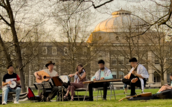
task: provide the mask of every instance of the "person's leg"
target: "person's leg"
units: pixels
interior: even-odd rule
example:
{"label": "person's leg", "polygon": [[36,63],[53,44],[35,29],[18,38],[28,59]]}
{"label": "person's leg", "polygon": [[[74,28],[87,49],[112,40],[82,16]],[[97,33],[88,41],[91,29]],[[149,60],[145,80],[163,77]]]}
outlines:
{"label": "person's leg", "polygon": [[67,91],[64,97],[66,98],[68,95],[70,91],[71,85],[69,85],[67,89]]}
{"label": "person's leg", "polygon": [[76,94],[74,92],[75,88],[72,84],[71,89],[71,100],[75,99],[74,98],[74,94]]}
{"label": "person's leg", "polygon": [[107,93],[107,88],[109,85],[109,83],[107,82],[103,82],[103,91],[104,95],[103,93],[103,99],[107,100],[106,99]]}
{"label": "person's leg", "polygon": [[3,102],[7,103],[8,96],[9,90],[10,92],[9,86],[6,86],[2,88],[3,92]]}
{"label": "person's leg", "polygon": [[18,102],[19,101],[20,91],[21,93],[21,89],[22,88],[18,87],[15,89],[11,89],[11,91],[16,93],[15,102]]}
{"label": "person's leg", "polygon": [[89,100],[92,101],[93,101],[93,89],[94,83],[90,83],[88,87],[89,89]]}
{"label": "person's leg", "polygon": [[49,99],[46,99],[50,101],[50,99],[52,99],[56,96],[59,89],[57,88],[59,87],[54,87],[51,92],[48,96],[47,98]]}
{"label": "person's leg", "polygon": [[[139,78],[137,81],[137,82],[132,83],[132,81],[130,85],[131,87],[131,94],[130,95],[132,96],[136,94],[135,91],[135,86],[136,86],[140,87],[141,85]],[[139,77],[135,77],[137,78]]]}
{"label": "person's leg", "polygon": [[82,88],[83,86],[83,84],[81,83],[71,83],[71,97],[72,101],[75,94],[75,92],[74,92],[76,88]]}
{"label": "person's leg", "polygon": [[132,80],[123,78],[122,81],[124,84],[129,85],[130,85],[131,81]]}
{"label": "person's leg", "polygon": [[84,84],[83,86],[83,83],[72,83],[70,84],[76,88],[83,88]]}
{"label": "person's leg", "polygon": [[127,84],[124,84],[124,88],[123,86],[124,90],[124,94],[127,93]]}
{"label": "person's leg", "polygon": [[165,85],[161,87],[158,92],[159,93],[166,90],[171,89],[172,89],[172,87],[168,85]]}
{"label": "person's leg", "polygon": [[127,79],[123,78],[122,81],[124,84],[130,85],[132,79],[137,77],[135,76],[132,74],[131,73],[130,79]]}

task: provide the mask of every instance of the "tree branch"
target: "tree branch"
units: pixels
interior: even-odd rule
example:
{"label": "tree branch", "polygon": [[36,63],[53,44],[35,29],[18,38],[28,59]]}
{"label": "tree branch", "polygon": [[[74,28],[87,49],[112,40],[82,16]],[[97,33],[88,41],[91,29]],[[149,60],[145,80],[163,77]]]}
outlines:
{"label": "tree branch", "polygon": [[94,2],[92,0],[92,6],[96,9],[104,5],[113,1],[114,0],[110,0],[108,1],[107,1],[99,5],[95,6]]}
{"label": "tree branch", "polygon": [[1,15],[0,14],[0,19],[2,19],[8,26],[12,25]]}

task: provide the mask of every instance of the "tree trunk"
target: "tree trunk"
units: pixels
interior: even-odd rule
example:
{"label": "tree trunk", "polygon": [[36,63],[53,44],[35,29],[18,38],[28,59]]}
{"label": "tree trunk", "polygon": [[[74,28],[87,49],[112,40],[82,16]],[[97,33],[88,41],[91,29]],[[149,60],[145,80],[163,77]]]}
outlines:
{"label": "tree trunk", "polygon": [[164,73],[161,73],[161,85],[162,87],[165,83],[164,82]]}
{"label": "tree trunk", "polygon": [[15,20],[13,14],[13,13],[10,2],[8,1],[10,0],[6,0],[7,6],[7,12],[10,19],[10,26],[13,37],[13,39],[16,55],[17,59],[16,63],[17,62],[19,72],[20,72],[21,83],[22,87],[22,92],[25,92],[26,91],[25,82],[24,74],[23,70],[23,66],[21,54],[21,51],[18,39],[17,34],[15,27]]}
{"label": "tree trunk", "polygon": [[17,36],[16,29],[15,31],[15,26],[12,25],[11,28],[13,35],[13,40],[15,48],[15,49],[17,60],[18,69],[20,73],[21,82],[22,88],[22,92],[25,92],[26,91],[25,82],[24,74],[23,67],[22,59],[21,55],[21,51]]}
{"label": "tree trunk", "polygon": [[3,52],[6,58],[7,63],[5,64],[9,65],[13,63],[12,62],[9,54],[8,55],[8,50],[5,45],[3,39],[2,41],[1,33],[0,36],[0,44],[2,47]]}

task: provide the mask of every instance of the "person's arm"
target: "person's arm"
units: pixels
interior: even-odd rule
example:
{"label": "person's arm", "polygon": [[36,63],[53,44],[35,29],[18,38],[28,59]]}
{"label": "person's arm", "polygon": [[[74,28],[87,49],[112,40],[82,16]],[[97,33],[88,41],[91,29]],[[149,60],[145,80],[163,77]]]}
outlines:
{"label": "person's arm", "polygon": [[135,73],[134,75],[138,77],[143,79],[144,78],[141,74]]}
{"label": "person's arm", "polygon": [[139,74],[136,72],[134,72],[134,75],[139,77],[140,78],[144,79],[142,78],[148,78],[147,70],[143,67],[142,66],[139,70]]}
{"label": "person's arm", "polygon": [[77,75],[81,81],[83,79],[86,77],[86,72],[84,72],[84,73],[81,77],[77,72]]}
{"label": "person's arm", "polygon": [[2,82],[2,86],[7,86],[5,85],[11,84],[11,81],[7,82]]}
{"label": "person's arm", "polygon": [[58,73],[56,73],[56,76],[58,76]]}
{"label": "person's arm", "polygon": [[35,77],[39,79],[40,77],[36,71],[35,74],[34,72]]}
{"label": "person's arm", "polygon": [[17,80],[16,81],[19,86],[21,82],[20,79],[20,78],[17,74]]}
{"label": "person's arm", "polygon": [[75,74],[70,74],[67,76],[71,77],[75,76]]}
{"label": "person's arm", "polygon": [[113,78],[112,74],[107,75],[109,76],[104,77],[105,81],[107,79],[113,79]]}
{"label": "person's arm", "polygon": [[5,82],[6,80],[5,76],[3,77],[2,86],[7,86],[5,85],[11,84],[11,81]]}
{"label": "person's arm", "polygon": [[91,79],[91,81],[94,81],[96,78],[94,75]]}

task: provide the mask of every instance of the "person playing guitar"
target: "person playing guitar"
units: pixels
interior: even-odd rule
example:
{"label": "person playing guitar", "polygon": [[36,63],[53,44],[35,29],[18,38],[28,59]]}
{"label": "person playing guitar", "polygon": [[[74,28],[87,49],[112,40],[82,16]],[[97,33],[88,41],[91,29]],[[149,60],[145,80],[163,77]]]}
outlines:
{"label": "person playing guitar", "polygon": [[16,96],[14,102],[16,104],[20,103],[17,101],[19,101],[20,91],[21,93],[21,88],[20,87],[16,87],[15,89],[10,88],[9,84],[10,86],[12,82],[12,81],[16,81],[17,84],[20,85],[20,80],[19,76],[15,73],[14,74],[14,69],[12,65],[8,65],[7,68],[8,73],[4,75],[2,83],[3,88],[2,86],[3,95],[4,97],[3,96],[3,100],[2,104],[5,105],[7,104],[8,93],[11,92],[15,92],[16,94]]}
{"label": "person playing guitar", "polygon": [[[48,68],[48,69],[41,70],[47,73],[47,75],[48,73],[50,77],[58,76],[58,73],[54,70],[53,70],[55,63],[54,63],[51,61],[50,61],[44,66]],[[56,88],[53,88],[52,92],[50,93],[46,99],[48,101],[50,101],[50,99],[53,99],[56,95],[58,91],[58,88],[54,87]],[[41,79],[41,77],[38,73],[40,71],[35,72],[34,74],[37,79]],[[51,82],[51,79],[48,80]]]}
{"label": "person playing guitar", "polygon": [[[107,68],[105,66],[105,62],[103,60],[99,60],[98,63],[100,69],[98,70],[92,78],[91,80],[95,81],[100,80],[114,79],[113,78],[111,71]],[[106,100],[107,91],[107,87],[110,85],[109,82],[100,82],[98,83],[90,83],[89,86],[89,100],[92,101],[93,101],[93,88],[103,87],[103,94],[104,92],[103,96],[103,100]]]}
{"label": "person playing guitar", "polygon": [[138,63],[136,58],[131,58],[129,61],[132,67],[132,68],[129,73],[125,76],[124,77],[122,81],[124,84],[130,85],[131,89],[130,97],[131,96],[136,95],[135,90],[135,86],[140,87],[141,87],[143,93],[144,89],[144,88],[146,84],[146,82],[149,77],[149,75],[146,69],[143,65],[139,64]]}
{"label": "person playing guitar", "polygon": [[85,69],[84,69],[82,64],[79,64],[76,68],[76,73],[74,74],[70,74],[69,77],[73,77],[74,75],[74,83],[70,83],[69,87],[68,85],[66,96],[65,94],[64,98],[68,98],[67,97],[70,91],[71,93],[71,101],[75,100],[74,99],[74,92],[76,88],[83,88],[84,86],[83,82],[86,81],[86,74]]}

